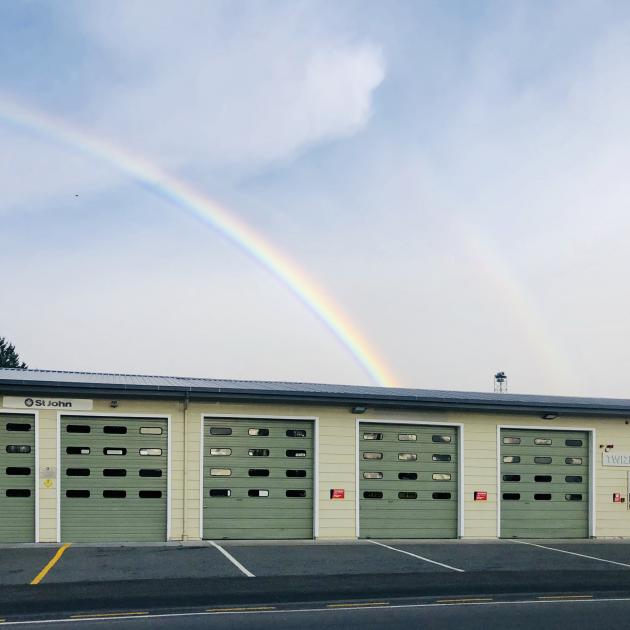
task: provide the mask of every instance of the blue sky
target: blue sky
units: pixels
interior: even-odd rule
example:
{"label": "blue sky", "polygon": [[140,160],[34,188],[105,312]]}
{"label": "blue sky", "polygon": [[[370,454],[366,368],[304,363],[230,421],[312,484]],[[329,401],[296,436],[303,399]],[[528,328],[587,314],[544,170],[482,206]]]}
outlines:
{"label": "blue sky", "polygon": [[[88,2],[9,2],[0,4],[0,97],[50,114],[141,155],[226,205],[299,263],[338,301],[405,386],[488,390],[493,372],[505,369],[514,392],[626,396],[629,291],[625,290],[628,267],[630,86],[630,8],[625,2],[188,2],[94,1]],[[354,383],[370,382],[341,345],[292,294],[219,235],[137,185],[113,168],[0,119],[1,334],[11,338],[32,367]]]}

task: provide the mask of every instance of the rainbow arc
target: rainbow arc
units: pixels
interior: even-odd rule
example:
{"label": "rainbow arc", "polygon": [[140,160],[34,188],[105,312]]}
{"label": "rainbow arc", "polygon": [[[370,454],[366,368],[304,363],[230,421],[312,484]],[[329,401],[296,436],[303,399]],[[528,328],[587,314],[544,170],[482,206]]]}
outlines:
{"label": "rainbow arc", "polygon": [[171,203],[195,216],[219,232],[269,271],[291,291],[324,325],[339,341],[357,363],[376,384],[395,387],[397,380],[390,369],[347,314],[298,264],[270,243],[266,238],[228,209],[208,197],[183,180],[166,172],[146,159],[95,135],[90,134],[46,113],[13,104],[3,97],[0,101],[0,120],[49,141],[55,142],[98,160],[109,164],[161,197],[168,199]]}

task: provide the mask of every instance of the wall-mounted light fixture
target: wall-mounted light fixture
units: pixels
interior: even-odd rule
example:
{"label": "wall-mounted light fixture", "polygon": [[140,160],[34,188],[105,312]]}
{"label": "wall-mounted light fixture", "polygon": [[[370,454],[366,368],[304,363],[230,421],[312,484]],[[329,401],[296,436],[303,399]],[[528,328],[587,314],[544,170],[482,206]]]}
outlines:
{"label": "wall-mounted light fixture", "polygon": [[119,403],[118,402],[117,400],[112,400],[110,403],[110,407],[113,408],[117,408]]}
{"label": "wall-mounted light fixture", "polygon": [[366,412],[368,407],[359,405],[356,405],[352,407],[351,412],[355,414],[362,414]]}
{"label": "wall-mounted light fixture", "polygon": [[559,414],[549,412],[551,413],[544,413],[541,417],[546,420],[553,420],[558,418],[559,416]]}

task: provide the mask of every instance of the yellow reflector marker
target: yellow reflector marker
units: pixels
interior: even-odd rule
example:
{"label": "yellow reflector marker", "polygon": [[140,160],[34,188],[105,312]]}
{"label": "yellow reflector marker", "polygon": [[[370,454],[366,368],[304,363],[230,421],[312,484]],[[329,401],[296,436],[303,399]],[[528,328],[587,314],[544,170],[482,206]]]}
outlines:
{"label": "yellow reflector marker", "polygon": [[592,599],[593,595],[560,595],[556,596],[541,596],[536,599],[543,600],[553,601],[562,600],[567,600],[588,599]]}
{"label": "yellow reflector marker", "polygon": [[107,618],[116,617],[136,616],[147,615],[149,612],[137,612],[127,612],[105,613],[96,613],[71,615],[70,618],[75,619]]}
{"label": "yellow reflector marker", "polygon": [[48,573],[55,565],[61,557],[70,546],[70,544],[66,543],[59,548],[55,554],[51,559],[44,567],[36,577],[31,581],[30,585],[35,585],[39,584]]}
{"label": "yellow reflector marker", "polygon": [[256,611],[275,610],[275,607],[269,606],[264,606],[260,607],[244,607],[224,608],[206,609],[206,612],[239,612]]}
{"label": "yellow reflector marker", "polygon": [[341,608],[358,607],[381,606],[385,605],[389,605],[389,602],[366,602],[364,603],[354,603],[332,604],[328,604],[326,608]]}
{"label": "yellow reflector marker", "polygon": [[474,597],[476,598],[464,599],[438,599],[436,603],[441,604],[473,604],[481,602],[488,602],[495,601],[490,597]]}

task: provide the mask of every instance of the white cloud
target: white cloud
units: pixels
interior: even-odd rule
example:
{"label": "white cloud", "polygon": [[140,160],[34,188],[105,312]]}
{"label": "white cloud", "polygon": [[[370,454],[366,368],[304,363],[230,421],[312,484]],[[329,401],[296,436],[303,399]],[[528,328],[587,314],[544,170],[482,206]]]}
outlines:
{"label": "white cloud", "polygon": [[[92,64],[92,78],[73,99],[72,114],[59,110],[56,115],[86,132],[107,139],[170,170],[193,175],[227,167],[239,172],[290,159],[309,147],[358,133],[370,120],[373,93],[385,76],[384,60],[379,47],[367,41],[351,42],[316,25],[315,15],[301,5],[225,5],[203,2],[153,2],[139,1],[79,3],[63,8],[90,45],[91,54],[84,63]],[[0,139],[3,149],[0,159],[0,178],[4,211],[17,207],[39,208],[44,200],[55,203],[74,193],[97,192],[125,180],[112,169],[29,130],[10,128],[0,119]],[[24,105],[37,109],[38,104],[21,95]]]}
{"label": "white cloud", "polygon": [[109,135],[162,161],[211,165],[239,164],[254,165],[289,158],[309,146],[356,133],[369,121],[373,92],[385,77],[384,61],[380,49],[369,41],[350,42],[330,29],[319,29],[314,15],[302,4],[243,4],[151,2],[135,1],[80,4],[83,28],[120,72],[120,84],[99,85],[99,100],[92,113],[94,123]]}

